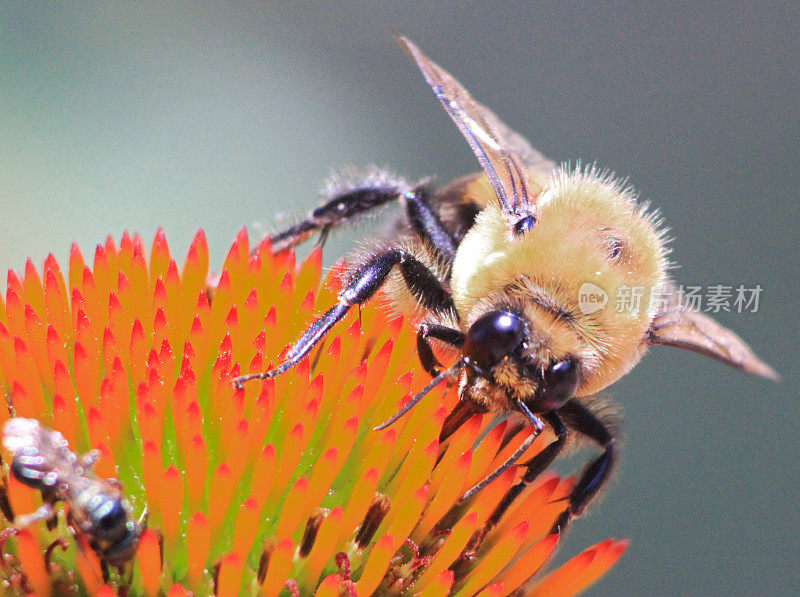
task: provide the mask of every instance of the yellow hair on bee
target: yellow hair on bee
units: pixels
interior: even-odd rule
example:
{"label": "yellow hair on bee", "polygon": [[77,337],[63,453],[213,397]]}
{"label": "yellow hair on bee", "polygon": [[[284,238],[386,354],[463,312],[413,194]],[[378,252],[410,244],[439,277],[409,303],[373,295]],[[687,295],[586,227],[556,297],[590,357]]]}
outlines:
{"label": "yellow hair on bee", "polygon": [[[667,263],[663,234],[657,230],[656,219],[637,203],[635,195],[610,176],[593,168],[569,170],[561,167],[542,186],[537,198],[537,223],[530,233],[518,237],[511,232],[497,202],[489,200],[460,245],[454,261],[451,281],[455,305],[467,326],[485,311],[487,296],[502,302],[512,295],[543,338],[547,336],[551,355],[582,354],[583,380],[577,395],[586,395],[599,391],[626,373],[642,357],[642,341],[657,307],[650,299],[650,293],[663,282]],[[606,300],[602,308],[591,310],[581,303],[581,294],[588,287]],[[560,321],[553,322],[553,313],[561,314]],[[631,304],[625,305],[626,293],[631,295]]]}

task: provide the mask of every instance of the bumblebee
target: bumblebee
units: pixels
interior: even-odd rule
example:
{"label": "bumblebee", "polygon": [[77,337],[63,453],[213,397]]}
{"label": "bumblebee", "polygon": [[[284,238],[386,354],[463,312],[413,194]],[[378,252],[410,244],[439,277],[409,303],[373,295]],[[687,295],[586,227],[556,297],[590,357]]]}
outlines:
{"label": "bumblebee", "polygon": [[68,522],[75,531],[84,535],[103,563],[120,567],[133,557],[142,529],[140,524],[132,520],[130,506],[123,496],[118,481],[98,479],[90,469],[99,456],[93,451],[79,457],[69,449],[68,444],[60,432],[44,428],[36,419],[12,418],[5,423],[2,430],[3,445],[12,455],[10,471],[18,481],[41,492],[44,504],[34,513],[15,517],[13,523],[18,527],[24,527],[44,519],[51,530],[57,523],[55,505],[61,500],[69,505]]}
{"label": "bumblebee", "polygon": [[[592,168],[556,166],[472,97],[452,76],[429,59],[408,39],[398,38],[478,159],[482,172],[456,181],[437,192],[424,183],[415,185],[378,170],[331,185],[328,200],[297,225],[271,237],[274,250],[288,249],[318,233],[323,239],[332,228],[382,204],[399,200],[406,213],[393,240],[356,259],[349,269],[336,304],[314,321],[289,350],[283,363],[268,372],[237,378],[236,383],[281,375],[300,362],[350,309],[367,301],[384,287],[395,309],[416,321],[418,358],[432,379],[428,385],[379,429],[393,423],[440,382],[456,380],[461,401],[445,423],[445,434],[476,412],[514,412],[534,430],[524,444],[501,467],[465,494],[468,499],[516,461],[548,425],[556,439],[525,465],[527,471],[499,503],[485,528],[494,525],[523,488],[549,466],[572,436],[586,436],[603,451],[583,469],[553,530],[563,530],[572,519],[581,515],[607,482],[616,462],[616,427],[599,412],[592,397],[627,373],[652,344],[675,346],[710,356],[750,373],[776,379],[775,371],[756,357],[741,339],[705,315],[689,308],[667,277],[667,248],[657,217],[638,202],[634,193],[609,175]],[[453,356],[455,363],[444,369],[433,350],[434,345]]]}

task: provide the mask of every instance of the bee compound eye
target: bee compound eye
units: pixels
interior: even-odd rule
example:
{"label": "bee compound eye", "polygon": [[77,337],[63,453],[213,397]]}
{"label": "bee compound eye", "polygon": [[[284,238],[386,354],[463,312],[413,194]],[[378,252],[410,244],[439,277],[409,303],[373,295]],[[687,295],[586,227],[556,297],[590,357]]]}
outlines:
{"label": "bee compound eye", "polygon": [[482,368],[487,369],[492,367],[515,349],[523,341],[525,326],[521,318],[516,314],[505,311],[492,311],[480,317],[472,324],[467,333],[463,349],[464,356],[469,358]]}
{"label": "bee compound eye", "polygon": [[120,500],[106,499],[92,513],[92,517],[94,524],[92,531],[95,537],[102,540],[113,541],[119,540],[127,531],[127,513]]}
{"label": "bee compound eye", "polygon": [[572,398],[579,384],[578,366],[574,358],[568,357],[550,365],[544,374],[542,389],[538,401],[541,411],[551,411],[562,406]]}
{"label": "bee compound eye", "polygon": [[533,229],[537,221],[535,216],[529,215],[522,218],[515,223],[513,229],[515,234],[520,236],[528,232]]}

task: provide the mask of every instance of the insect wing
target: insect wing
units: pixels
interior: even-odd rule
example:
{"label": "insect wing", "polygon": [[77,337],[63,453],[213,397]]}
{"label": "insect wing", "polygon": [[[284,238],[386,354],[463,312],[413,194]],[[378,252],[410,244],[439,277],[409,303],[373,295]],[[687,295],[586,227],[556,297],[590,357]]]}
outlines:
{"label": "insect wing", "polygon": [[672,284],[668,284],[668,300],[663,310],[654,317],[647,336],[647,343],[654,345],[667,345],[690,350],[719,360],[729,365],[747,372],[768,378],[777,380],[781,377],[768,365],[757,357],[742,339],[704,314],[691,309],[686,306],[679,291]]}
{"label": "insect wing", "polygon": [[525,167],[548,173],[555,165],[532,148],[524,138],[510,129],[491,111],[473,99],[464,87],[446,71],[430,60],[408,39],[400,37],[399,42],[414,60],[445,109],[465,137],[487,176],[504,212],[517,215],[534,215],[535,206],[524,171]]}

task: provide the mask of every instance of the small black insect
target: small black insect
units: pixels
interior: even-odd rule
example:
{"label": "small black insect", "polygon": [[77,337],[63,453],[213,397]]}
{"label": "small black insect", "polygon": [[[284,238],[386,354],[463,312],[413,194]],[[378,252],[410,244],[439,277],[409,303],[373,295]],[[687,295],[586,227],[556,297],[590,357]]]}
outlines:
{"label": "small black insect", "polygon": [[96,450],[79,457],[69,449],[68,443],[60,432],[44,428],[36,419],[12,418],[2,428],[3,445],[12,454],[11,473],[20,482],[41,492],[44,504],[33,513],[14,517],[14,526],[24,527],[44,519],[49,529],[55,527],[57,513],[54,506],[61,500],[69,505],[68,522],[76,532],[84,534],[103,563],[114,566],[122,566],[134,555],[142,529],[141,524],[131,519],[131,508],[123,495],[119,481],[100,479],[90,469],[99,456]]}

